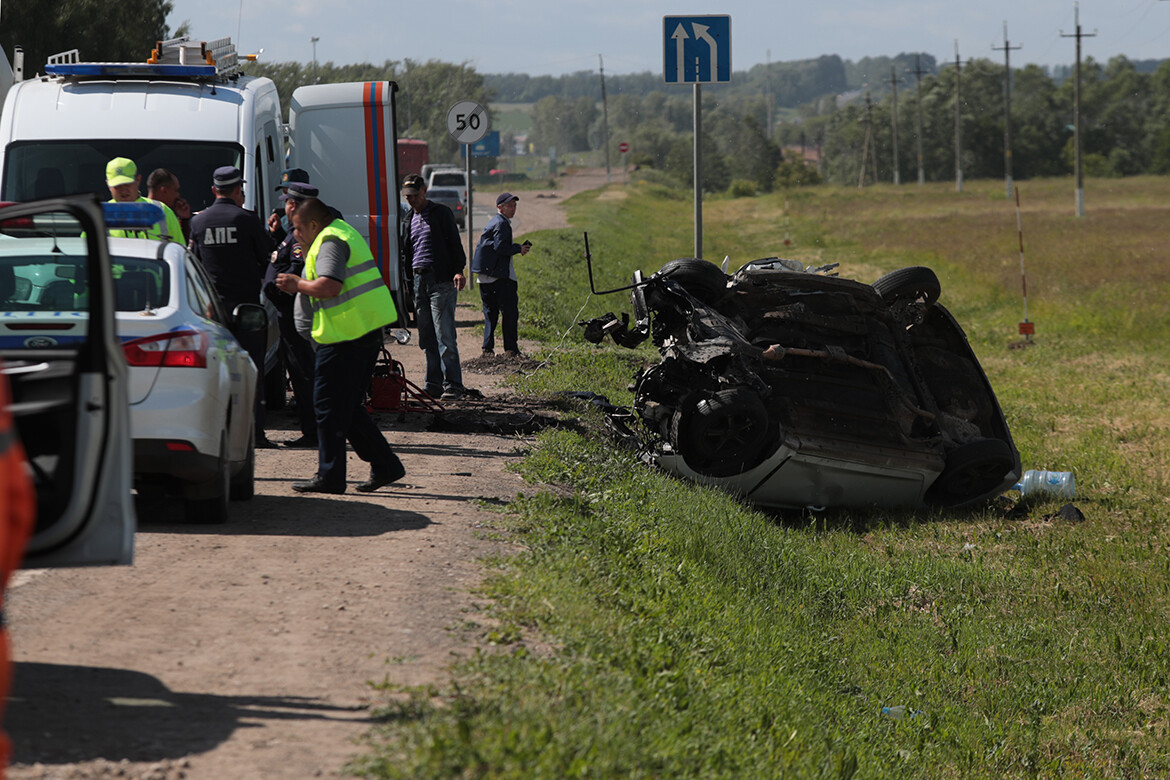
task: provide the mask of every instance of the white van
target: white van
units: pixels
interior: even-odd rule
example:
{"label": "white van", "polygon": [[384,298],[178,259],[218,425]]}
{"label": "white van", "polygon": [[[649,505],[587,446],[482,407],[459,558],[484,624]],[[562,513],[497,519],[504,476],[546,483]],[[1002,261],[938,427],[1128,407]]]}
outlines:
{"label": "white van", "polygon": [[[291,166],[308,169],[325,202],[338,207],[371,242],[399,308],[400,324],[406,324],[409,311],[398,250],[396,133],[392,81],[300,88],[292,97],[296,106],[304,93],[316,108],[326,109],[325,96],[343,100],[337,122],[313,122],[310,141],[287,137],[277,90],[271,79],[244,75],[230,38],[200,43],[185,36],[161,43],[143,63],[80,62],[77,49],[50,57],[43,76],[13,83],[0,114],[0,201],[29,201],[45,197],[92,192],[106,200],[105,165],[114,156],[134,159],[144,181],[154,168],[166,168],[178,175],[184,196],[196,212],[212,203],[211,178],[216,167],[233,164],[245,173],[245,207],[264,217],[279,205],[277,187],[284,167],[286,142],[295,152]],[[368,99],[352,97],[365,94],[376,109],[346,111]]]}
{"label": "white van", "polygon": [[468,182],[466,172],[457,168],[444,168],[431,171],[427,184],[428,190],[437,187],[449,188],[458,190],[462,202],[466,207],[468,198]]}

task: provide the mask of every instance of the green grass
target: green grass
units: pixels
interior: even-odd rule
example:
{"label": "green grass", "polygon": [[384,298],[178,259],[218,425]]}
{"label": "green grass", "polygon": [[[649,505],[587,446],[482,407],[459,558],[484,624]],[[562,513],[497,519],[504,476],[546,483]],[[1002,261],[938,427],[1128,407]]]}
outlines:
{"label": "green grass", "polygon": [[[525,552],[496,564],[487,587],[499,625],[485,634],[486,650],[456,667],[450,686],[415,692],[388,706],[355,770],[372,777],[922,777],[1163,777],[1170,773],[1170,587],[1167,401],[1166,264],[1157,262],[1170,200],[1170,180],[1146,178],[1088,183],[1086,217],[1073,217],[1071,181],[1024,182],[1021,195],[1034,343],[1020,347],[1019,247],[1014,209],[997,182],[974,182],[960,195],[941,186],[819,189],[705,203],[704,255],[738,265],[751,258],[783,253],[810,262],[841,262],[841,274],[867,281],[908,263],[931,265],[943,280],[942,300],[963,324],[998,394],[1026,467],[1074,470],[1084,523],[1055,516],[1059,503],[1010,501],[956,513],[861,511],[770,515],[651,470],[601,437],[559,431],[541,436],[520,467],[534,487],[498,517]],[[521,279],[523,335],[547,342],[551,365],[517,384],[523,391],[594,390],[625,404],[634,367],[657,353],[586,345],[570,323],[607,310],[629,311],[627,295],[590,296],[579,232],[588,229],[598,287],[619,287],[636,267],[647,271],[693,250],[688,199],[645,185],[578,196],[569,203],[573,229],[544,234]],[[921,714],[898,720],[881,715],[881,707],[901,705]]]}

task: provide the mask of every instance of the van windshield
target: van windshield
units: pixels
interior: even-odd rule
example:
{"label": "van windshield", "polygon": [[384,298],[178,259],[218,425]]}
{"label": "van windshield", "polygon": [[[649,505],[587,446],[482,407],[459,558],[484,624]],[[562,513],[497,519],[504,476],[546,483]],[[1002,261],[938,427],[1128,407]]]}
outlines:
{"label": "van windshield", "polygon": [[214,201],[210,191],[213,171],[220,166],[231,165],[243,168],[243,150],[238,144],[201,142],[103,139],[99,140],[38,141],[13,143],[7,148],[0,200],[22,202],[69,194],[94,192],[104,201],[110,197],[105,181],[105,167],[114,157],[126,157],[135,161],[141,178],[140,193],[146,196],[148,176],[157,168],[167,168],[179,178],[182,196],[190,203],[192,212],[205,208]]}
{"label": "van windshield", "polygon": [[432,174],[431,186],[463,186],[466,182],[465,174],[461,172],[449,173],[436,173]]}

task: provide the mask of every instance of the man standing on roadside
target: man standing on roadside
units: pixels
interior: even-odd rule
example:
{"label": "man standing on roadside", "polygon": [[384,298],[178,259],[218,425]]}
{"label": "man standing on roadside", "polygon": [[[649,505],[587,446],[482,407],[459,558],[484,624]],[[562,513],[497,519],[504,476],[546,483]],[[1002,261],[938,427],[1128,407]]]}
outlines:
{"label": "man standing on roadside", "polygon": [[[269,260],[272,246],[266,230],[255,213],[244,209],[243,177],[239,169],[233,166],[224,166],[214,170],[212,188],[216,200],[211,206],[194,215],[191,222],[191,251],[201,260],[228,312],[232,312],[241,303],[260,303],[261,282]],[[257,382],[254,420],[255,444],[257,448],[274,448],[265,435],[264,375],[267,333],[259,332],[241,336],[241,344],[248,353],[257,369]]]}
{"label": "man standing on roadside", "polygon": [[512,356],[519,356],[518,337],[518,282],[512,259],[515,254],[527,255],[531,243],[513,244],[511,220],[515,215],[519,198],[505,191],[496,200],[497,213],[485,227],[473,256],[471,270],[478,274],[484,319],[483,354],[494,354],[495,334],[498,320],[502,316],[502,339],[505,352]]}
{"label": "man standing on roadside", "polygon": [[411,209],[404,231],[404,251],[414,271],[414,298],[420,347],[426,354],[425,390],[429,395],[447,400],[457,400],[465,395],[457,343],[455,312],[458,291],[463,289],[466,283],[463,273],[466,257],[454,215],[446,206],[429,201],[426,197],[426,186],[419,175],[410,174],[403,179],[401,192]]}
{"label": "man standing on roadside", "polygon": [[368,244],[355,229],[333,215],[319,198],[302,201],[292,216],[295,233],[306,255],[303,276],[280,273],[275,282],[283,292],[297,294],[298,328],[303,319],[317,345],[313,396],[317,423],[319,464],[313,479],[293,484],[293,491],[338,494],[346,491],[346,441],[361,459],[371,464],[370,477],[356,488],[367,493],[403,478],[405,469],[362,403],[383,343],[382,328],[398,319],[395,305]]}
{"label": "man standing on roadside", "polygon": [[313,405],[313,379],[315,358],[311,342],[297,331],[294,310],[295,295],[284,292],[277,287],[276,280],[280,274],[303,275],[305,252],[295,237],[291,220],[300,203],[318,197],[318,187],[294,179],[288,183],[280,197],[284,204],[284,220],[287,224],[287,232],[273,253],[264,278],[263,291],[276,309],[284,361],[291,379],[296,399],[297,414],[302,435],[299,439],[286,443],[288,447],[318,449],[317,423]]}

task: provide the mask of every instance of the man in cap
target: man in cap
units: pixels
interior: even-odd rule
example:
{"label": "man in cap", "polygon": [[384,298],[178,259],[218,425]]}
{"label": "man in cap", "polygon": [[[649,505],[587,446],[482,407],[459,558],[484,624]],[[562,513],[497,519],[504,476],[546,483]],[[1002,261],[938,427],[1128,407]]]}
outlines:
{"label": "man in cap", "polygon": [[494,338],[498,320],[502,317],[502,337],[505,353],[519,357],[518,336],[518,282],[512,259],[515,254],[527,255],[531,245],[528,241],[520,245],[513,242],[511,220],[515,214],[519,197],[505,191],[496,198],[497,214],[485,226],[473,256],[471,270],[477,273],[485,323],[482,348],[485,355],[494,353]]}
{"label": "man in cap", "polygon": [[[242,303],[260,303],[261,284],[272,250],[272,245],[266,230],[255,213],[244,209],[243,177],[239,169],[233,166],[222,166],[213,172],[212,190],[215,200],[212,205],[194,215],[191,222],[191,251],[201,260],[229,313]],[[266,333],[246,334],[241,343],[257,368],[257,388],[254,420],[255,440],[257,448],[272,448],[264,430],[264,404],[263,382],[266,346]]]}
{"label": "man in cap", "polygon": [[264,278],[262,291],[276,307],[282,351],[295,394],[301,437],[285,445],[296,448],[318,448],[318,438],[313,399],[314,354],[311,342],[302,336],[296,329],[294,306],[296,295],[281,291],[275,280],[281,273],[302,276],[305,258],[304,248],[298,243],[291,227],[291,220],[300,204],[319,195],[317,187],[289,177],[290,171],[285,171],[286,185],[279,188],[285,190],[280,197],[284,204],[283,220],[290,225],[273,254]]}
{"label": "man in cap", "polygon": [[122,237],[172,240],[177,243],[184,243],[184,238],[179,219],[169,206],[164,203],[141,196],[139,191],[141,182],[141,177],[134,162],[128,158],[118,157],[109,161],[106,170],[106,182],[111,195],[111,202],[148,202],[160,206],[164,215],[164,220],[145,229],[115,229],[108,231],[111,237]]}
{"label": "man in cap", "polygon": [[457,400],[465,394],[456,338],[455,311],[458,291],[464,288],[466,281],[463,274],[466,258],[454,216],[449,208],[426,199],[426,186],[419,175],[411,174],[404,178],[400,191],[412,210],[406,220],[403,239],[405,254],[414,271],[414,292],[419,346],[426,354],[425,390],[428,394],[448,400]]}

